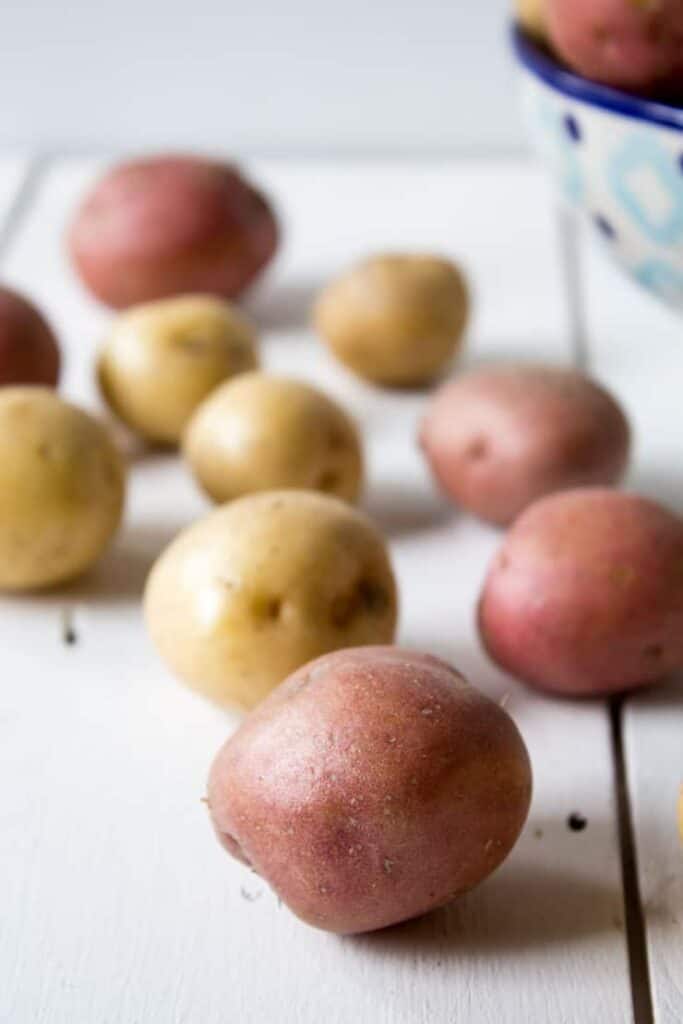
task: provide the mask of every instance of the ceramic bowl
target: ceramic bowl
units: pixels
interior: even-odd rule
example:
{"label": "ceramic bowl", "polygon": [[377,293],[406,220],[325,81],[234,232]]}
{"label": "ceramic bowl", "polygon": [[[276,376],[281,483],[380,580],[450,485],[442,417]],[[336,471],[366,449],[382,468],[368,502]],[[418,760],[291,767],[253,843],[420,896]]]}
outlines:
{"label": "ceramic bowl", "polygon": [[523,106],[534,145],[567,201],[588,217],[618,263],[638,283],[683,314],[683,107],[636,97],[589,81],[568,70],[517,26],[513,31],[514,47],[521,70]]}

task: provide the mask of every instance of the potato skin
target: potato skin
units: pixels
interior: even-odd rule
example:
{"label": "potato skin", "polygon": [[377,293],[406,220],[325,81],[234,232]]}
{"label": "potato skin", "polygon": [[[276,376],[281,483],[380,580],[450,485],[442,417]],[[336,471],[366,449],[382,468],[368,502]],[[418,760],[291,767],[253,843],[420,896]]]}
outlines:
{"label": "potato skin", "polygon": [[357,265],[330,283],[318,298],[314,313],[315,326],[336,357],[358,375],[377,384],[400,387],[423,385],[436,377],[450,361],[460,347],[469,311],[468,288],[460,269],[450,261],[435,256],[395,253],[371,258]]}
{"label": "potato skin", "polygon": [[255,331],[247,319],[232,305],[212,297],[195,295],[177,297],[134,307],[115,320],[100,354],[97,368],[99,385],[104,399],[117,417],[142,438],[154,443],[178,444],[193,412],[216,387],[232,376],[253,369],[258,363]]}
{"label": "potato skin", "polygon": [[577,490],[546,498],[529,508],[513,526],[490,570],[479,605],[479,627],[484,644],[494,660],[521,679],[544,690],[564,695],[585,696],[608,694],[654,683],[683,665],[683,520],[655,503],[635,495],[597,488]]}
{"label": "potato skin", "polygon": [[0,287],[0,386],[25,385],[40,385],[55,388],[58,382],[61,362],[59,346],[53,330],[38,309],[22,295],[6,287]]}
{"label": "potato skin", "polygon": [[679,0],[548,0],[548,27],[552,42],[561,57],[578,73],[592,80],[627,90],[649,92],[664,90],[680,90],[683,86],[683,6]]}
{"label": "potato skin", "polygon": [[340,500],[306,491],[278,491],[246,496],[218,509],[180,534],[159,558],[148,579],[145,596],[145,615],[150,634],[161,656],[178,675],[200,693],[219,703],[253,707],[290,673],[313,657],[341,647],[392,642],[397,618],[396,586],[384,542],[369,520]]}
{"label": "potato skin", "polygon": [[121,163],[113,168],[88,192],[69,229],[68,246],[75,266],[84,284],[104,303],[117,309],[174,295],[195,292],[230,298],[238,297],[270,261],[278,244],[278,225],[267,200],[231,165],[213,160],[184,155],[163,155]]}
{"label": "potato skin", "polygon": [[338,933],[356,933],[378,929],[421,914],[447,902],[481,882],[507,857],[526,819],[531,795],[531,769],[523,740],[506,712],[472,687],[452,667],[428,655],[391,647],[368,647],[329,654],[298,670],[250,716],[217,755],[210,774],[207,796],[214,827],[225,848],[263,876],[295,914],[313,926]]}
{"label": "potato skin", "polygon": [[118,526],[123,508],[125,479],[123,463],[105,428],[87,413],[59,399],[51,390],[37,387],[13,387],[0,390],[0,589],[25,590],[52,586],[82,574],[100,556]]}
{"label": "potato skin", "polygon": [[547,35],[547,28],[546,24],[547,14],[547,0],[515,0],[515,6],[519,23],[524,27],[526,31],[540,39],[545,39]]}
{"label": "potato skin", "polygon": [[500,526],[512,522],[529,504],[551,492],[585,486],[617,484],[627,467],[630,447],[630,430],[625,415],[611,395],[591,379],[573,370],[541,366],[512,364],[486,367],[461,375],[445,385],[432,399],[421,427],[420,442],[435,477],[444,492],[470,513]]}
{"label": "potato skin", "polygon": [[218,388],[195,412],[184,435],[183,452],[197,480],[214,502],[225,502],[249,493],[290,488],[318,490],[352,502],[356,500],[361,488],[363,469],[361,442],[355,425],[340,406],[318,389],[302,381],[258,373],[244,374]]}

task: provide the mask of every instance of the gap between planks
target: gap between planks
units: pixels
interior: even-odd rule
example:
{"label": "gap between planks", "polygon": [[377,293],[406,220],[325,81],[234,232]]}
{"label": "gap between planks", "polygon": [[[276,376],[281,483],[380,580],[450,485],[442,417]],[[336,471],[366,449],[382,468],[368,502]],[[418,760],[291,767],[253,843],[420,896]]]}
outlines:
{"label": "gap between planks", "polygon": [[616,801],[625,903],[625,919],[635,1024],[654,1024],[654,1017],[644,916],[639,882],[636,849],[627,770],[623,739],[623,712],[625,697],[614,697],[610,703],[610,714],[612,747],[614,760]]}
{"label": "gap between planks", "polygon": [[26,170],[13,198],[0,222],[0,260],[4,261],[40,186],[48,168],[49,162],[48,158],[37,156],[30,159]]}
{"label": "gap between planks", "polygon": [[[623,744],[623,721],[624,697],[615,697],[608,704],[614,777],[614,788],[624,899],[625,922],[634,1023],[639,1024],[654,1024],[654,1017],[645,924],[638,875],[637,855],[634,835],[628,772]],[[582,252],[579,221],[576,214],[566,206],[560,206],[557,213],[561,259],[567,303],[571,345],[574,363],[579,370],[589,373],[591,365],[590,334],[587,324],[585,297],[582,282]]]}

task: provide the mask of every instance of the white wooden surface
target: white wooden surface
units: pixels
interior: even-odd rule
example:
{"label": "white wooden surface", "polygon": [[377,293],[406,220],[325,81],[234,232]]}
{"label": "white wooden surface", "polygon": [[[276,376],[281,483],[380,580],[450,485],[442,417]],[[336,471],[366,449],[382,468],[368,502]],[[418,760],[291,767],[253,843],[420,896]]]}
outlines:
{"label": "white wooden surface", "polygon": [[19,157],[3,158],[0,162],[0,251],[10,240],[10,235],[14,221],[13,216],[13,211],[19,211],[21,204],[23,187],[28,182],[29,160]]}
{"label": "white wooden surface", "polygon": [[[584,243],[584,270],[587,333],[590,365],[609,381],[628,409],[636,430],[637,446],[629,485],[683,513],[683,403],[681,397],[683,358],[683,321],[622,280],[595,245]],[[683,778],[683,675],[666,685],[627,700],[624,713],[624,734],[637,857],[655,1015],[659,1024],[679,1024],[683,1017],[683,853],[677,827],[677,801]]]}
{"label": "white wooden surface", "polygon": [[[329,274],[368,249],[404,245],[441,249],[460,258],[470,271],[477,301],[468,359],[529,355],[568,363],[573,353],[558,234],[548,193],[537,171],[525,163],[344,164],[267,162],[251,168],[279,200],[287,222],[287,242],[279,264],[248,305],[264,329],[264,364],[317,380],[343,399],[364,423],[371,475],[366,505],[390,538],[404,599],[400,640],[447,656],[493,697],[506,700],[528,743],[535,770],[535,795],[529,824],[509,861],[489,882],[448,909],[384,933],[346,940],[316,932],[295,920],[260,880],[226,857],[213,839],[201,800],[208,763],[236,720],[196,698],[168,675],[146,641],[138,601],[149,564],[173,533],[206,507],[179,461],[151,455],[132,463],[127,520],[114,548],[94,574],[64,594],[0,601],[0,647],[3,653],[0,699],[0,1020],[18,1024],[290,1024],[491,1024],[624,1024],[632,1019],[609,718],[604,704],[558,702],[533,694],[495,669],[479,650],[473,623],[474,602],[499,535],[451,510],[435,495],[413,440],[424,395],[392,395],[364,388],[332,363],[308,331],[305,317],[312,293]],[[2,260],[2,277],[32,291],[58,325],[70,355],[64,391],[92,406],[91,360],[108,315],[88,301],[64,262],[61,239],[66,218],[98,167],[91,161],[57,161],[47,168]],[[664,832],[669,826],[661,761],[655,761],[636,783],[639,804]],[[675,974],[678,956],[652,916],[651,959]],[[672,841],[652,847],[651,879],[681,868]],[[60,620],[65,608],[72,614],[79,643],[64,645]],[[629,711],[629,750],[648,738]],[[589,821],[583,832],[570,832],[566,819],[575,810]],[[644,808],[652,788],[657,790],[655,808]]]}

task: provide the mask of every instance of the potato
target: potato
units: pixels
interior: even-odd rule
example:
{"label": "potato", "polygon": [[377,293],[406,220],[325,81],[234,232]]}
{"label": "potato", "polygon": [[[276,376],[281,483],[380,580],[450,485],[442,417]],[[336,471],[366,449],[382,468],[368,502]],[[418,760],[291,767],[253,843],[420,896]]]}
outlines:
{"label": "potato", "polygon": [[547,20],[550,37],[560,56],[578,73],[595,81],[626,90],[649,92],[683,88],[683,5],[680,0],[548,0]]}
{"label": "potato", "polygon": [[631,437],[627,420],[612,396],[587,377],[572,370],[530,365],[494,365],[463,374],[443,387],[431,401],[421,428],[420,441],[433,472],[442,489],[462,507],[477,516],[497,524],[509,524],[528,504],[551,492],[586,485],[613,484],[619,481],[627,464]]}
{"label": "potato", "polygon": [[547,33],[546,27],[547,5],[548,0],[515,0],[515,7],[519,23],[532,35],[545,40]]}
{"label": "potato", "polygon": [[468,313],[469,304],[467,287],[459,267],[444,259],[427,255],[391,254],[370,258],[336,279],[323,291],[316,304],[314,315],[316,328],[335,355],[355,373],[375,383],[391,386],[410,386],[421,385],[433,379],[445,368],[460,347]]}
{"label": "potato", "polygon": [[134,307],[115,321],[99,357],[98,376],[102,395],[114,413],[136,433],[150,442],[173,444],[178,443],[191,416],[200,403],[220,384],[232,376],[254,368],[257,364],[255,331],[246,318],[234,307],[227,303],[208,296],[184,296]]}
{"label": "potato", "polygon": [[6,287],[0,287],[0,386],[23,384],[31,384],[57,387],[60,367],[60,354],[57,340],[50,326],[36,307],[20,294]]}
{"label": "potato", "polygon": [[51,390],[37,387],[10,387],[0,390],[0,589],[13,590],[43,588],[71,579],[86,570],[100,556],[120,522],[124,498],[124,470],[122,461],[105,428],[87,413],[59,399]]}
{"label": "potato", "polygon": [[319,490],[353,502],[358,496],[362,479],[362,455],[359,435],[353,423],[339,406],[319,390],[300,381],[256,373],[243,374],[219,388],[201,405],[190,421],[183,443],[184,452],[196,479],[214,501],[225,502],[252,492],[292,488]]}
{"label": "potato", "polygon": [[122,163],[111,170],[89,191],[69,230],[68,243],[73,262],[85,285],[105,304],[120,309],[136,304],[185,293],[206,293],[228,298],[237,298],[269,262],[277,248],[278,226],[269,204],[234,167],[225,163],[196,157],[179,155],[154,157]]}
{"label": "potato", "polygon": [[531,791],[531,769],[524,743],[507,713],[468,684],[458,672],[434,657],[399,648],[367,647],[328,654],[298,670],[253,713],[218,753],[209,777],[208,801],[215,830],[226,849],[265,878],[285,903],[308,924],[338,933],[357,933],[381,928],[426,912],[449,901],[481,882],[505,859],[517,839],[528,813]]}
{"label": "potato", "polygon": [[247,496],[219,509],[183,532],[167,549],[154,566],[146,587],[145,614],[152,640],[168,665],[196,690],[215,701],[252,707],[297,667],[316,656],[338,648],[392,641],[396,622],[396,586],[384,543],[369,520],[338,499],[303,491],[279,491]]}
{"label": "potato", "polygon": [[498,663],[518,677],[545,690],[565,695],[588,696],[611,693],[653,683],[683,665],[683,520],[644,497],[591,487],[545,498],[528,509],[511,529],[486,581],[479,609],[479,626],[485,646]]}

